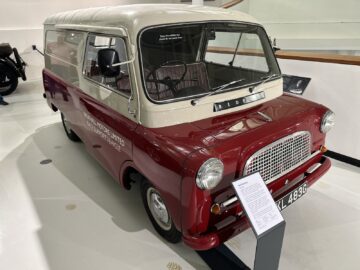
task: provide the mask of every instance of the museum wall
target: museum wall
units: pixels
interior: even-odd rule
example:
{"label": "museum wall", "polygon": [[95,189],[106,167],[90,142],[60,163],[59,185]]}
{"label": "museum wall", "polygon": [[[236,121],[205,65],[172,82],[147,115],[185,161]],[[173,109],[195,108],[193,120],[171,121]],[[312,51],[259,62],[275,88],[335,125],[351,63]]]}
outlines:
{"label": "museum wall", "polygon": [[31,1],[27,0],[14,0],[12,1],[2,1],[0,12],[0,32],[1,42],[10,42],[16,45],[20,51],[23,51],[30,48],[31,41],[34,40],[38,44],[42,42],[42,24],[46,17],[52,14],[63,11],[91,7],[113,5],[137,3],[156,3],[174,3],[180,1],[170,0],[143,0],[139,1],[121,0],[79,0],[75,1],[67,0],[58,1],[54,0],[35,0]]}
{"label": "museum wall", "polygon": [[310,83],[306,89],[303,96],[305,98],[325,105],[335,112],[336,116],[336,124],[333,130],[328,133],[326,140],[326,146],[333,151],[360,160],[360,121],[351,121],[355,116],[360,115],[360,109],[358,104],[360,99],[360,66],[331,63],[325,63],[309,61],[303,61],[284,59],[279,59],[280,68],[284,74],[289,74],[298,76],[311,78]]}
{"label": "museum wall", "polygon": [[[43,59],[41,55],[31,49],[31,44],[36,44],[41,51],[43,47],[43,28],[42,24],[46,17],[52,14],[63,11],[82,8],[109,5],[116,5],[121,3],[126,4],[135,2],[137,1],[117,0],[76,0],[78,1],[66,0],[59,1],[53,0],[35,0],[31,1],[27,0],[16,0],[8,1],[2,0],[0,12],[0,42],[8,42],[13,46],[17,47],[23,58],[29,65],[27,69],[27,75],[29,80],[36,80],[41,78],[41,73],[43,66]],[[140,2],[154,2],[149,0]],[[165,1],[157,1],[160,2],[167,2]]]}
{"label": "museum wall", "polygon": [[[308,0],[294,0],[290,1],[284,0],[246,0],[232,8],[248,13],[258,19],[265,27],[270,36],[277,39],[277,44],[281,49],[286,50],[329,52],[337,54],[360,55],[360,1],[356,0],[331,1],[323,0],[312,1]],[[294,75],[313,78],[304,94],[304,98],[326,105],[336,113],[336,126],[327,136],[327,145],[330,150],[360,160],[360,125],[357,121],[348,122],[355,115],[359,115],[360,111],[358,104],[360,97],[360,66],[352,65],[283,59],[278,59],[281,69],[284,74]]]}
{"label": "museum wall", "polygon": [[290,1],[286,0],[246,0],[232,8],[241,10],[249,13],[260,21],[266,28],[270,36],[276,37],[279,46],[284,49],[303,50],[340,50],[353,51],[347,53],[354,54],[360,52],[360,20],[359,15],[360,5],[360,1],[356,0],[331,1],[325,0],[294,0]]}
{"label": "museum wall", "polygon": [[[17,47],[22,56],[29,65],[27,72],[28,80],[36,80],[41,78],[41,71],[43,67],[43,58],[31,49],[31,44],[36,44],[40,50],[42,50],[43,36],[43,29],[42,24],[46,17],[52,14],[63,11],[90,7],[140,3],[181,3],[181,0],[75,0],[77,1],[69,0],[13,0],[11,1],[1,0],[0,19],[0,42],[8,42],[13,46]],[[221,5],[221,0],[204,2],[207,5],[213,5],[217,6]]]}

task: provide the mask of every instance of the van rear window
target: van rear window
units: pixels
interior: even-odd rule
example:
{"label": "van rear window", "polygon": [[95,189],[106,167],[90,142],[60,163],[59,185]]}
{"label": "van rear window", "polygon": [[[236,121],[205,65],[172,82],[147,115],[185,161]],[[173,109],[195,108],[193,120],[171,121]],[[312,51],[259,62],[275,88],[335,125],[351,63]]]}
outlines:
{"label": "van rear window", "polygon": [[81,62],[82,52],[83,52],[84,36],[85,34],[81,32],[71,31],[54,31],[50,30],[46,32],[45,53],[45,63],[46,67],[54,73],[59,76],[63,79],[76,85],[79,81],[79,75],[77,69],[77,65]]}
{"label": "van rear window", "polygon": [[84,34],[80,32],[70,31],[47,31],[46,36],[46,53],[51,56],[54,56],[67,63],[74,65],[78,65],[78,48],[79,44],[83,39]]}

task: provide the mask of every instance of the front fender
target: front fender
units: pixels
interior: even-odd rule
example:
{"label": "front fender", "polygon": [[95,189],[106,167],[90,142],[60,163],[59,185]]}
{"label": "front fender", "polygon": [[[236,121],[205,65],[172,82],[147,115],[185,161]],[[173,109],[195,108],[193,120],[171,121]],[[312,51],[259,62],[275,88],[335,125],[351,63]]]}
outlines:
{"label": "front fender", "polygon": [[184,156],[180,152],[176,150],[176,145],[166,137],[162,136],[154,130],[139,126],[134,133],[133,142],[133,162],[140,173],[154,186],[158,189],[169,211],[174,223],[178,230],[181,230],[181,215],[182,215],[180,207],[181,195],[181,176],[183,169]]}
{"label": "front fender", "polygon": [[187,157],[184,166],[181,187],[181,194],[182,230],[184,235],[191,235],[198,234],[207,230],[210,217],[209,209],[210,209],[212,201],[210,190],[202,190],[197,186],[196,181],[197,172],[203,163],[210,158],[219,158],[219,155],[210,148],[205,148],[194,152]]}

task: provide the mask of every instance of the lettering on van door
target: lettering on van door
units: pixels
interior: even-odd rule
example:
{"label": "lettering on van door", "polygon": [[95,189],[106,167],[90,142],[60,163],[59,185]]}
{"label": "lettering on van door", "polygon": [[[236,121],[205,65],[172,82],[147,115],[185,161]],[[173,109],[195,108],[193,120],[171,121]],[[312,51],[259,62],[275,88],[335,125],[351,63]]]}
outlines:
{"label": "lettering on van door", "polygon": [[86,126],[89,130],[89,131],[93,132],[99,136],[107,142],[107,143],[118,151],[121,152],[122,148],[125,147],[125,143],[124,139],[120,137],[108,128],[103,124],[85,112],[84,111],[84,116],[86,120]]}

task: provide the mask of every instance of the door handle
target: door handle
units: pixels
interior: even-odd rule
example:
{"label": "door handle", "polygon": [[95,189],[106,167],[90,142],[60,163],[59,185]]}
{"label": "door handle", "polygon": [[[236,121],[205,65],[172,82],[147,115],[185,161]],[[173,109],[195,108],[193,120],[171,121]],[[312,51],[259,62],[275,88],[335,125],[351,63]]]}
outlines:
{"label": "door handle", "polygon": [[128,100],[128,113],[135,116],[136,112],[135,108],[133,111],[131,108],[131,102],[133,99],[132,95],[131,95]]}

